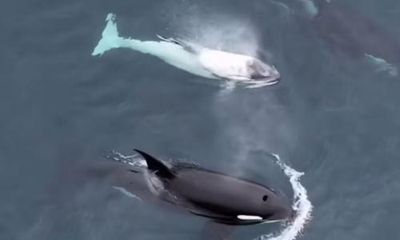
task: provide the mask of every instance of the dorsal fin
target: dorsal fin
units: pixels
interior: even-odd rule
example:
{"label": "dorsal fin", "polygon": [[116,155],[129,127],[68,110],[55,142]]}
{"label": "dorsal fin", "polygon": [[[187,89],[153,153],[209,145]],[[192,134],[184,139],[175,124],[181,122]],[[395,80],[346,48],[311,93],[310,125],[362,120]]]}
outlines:
{"label": "dorsal fin", "polygon": [[169,179],[174,177],[174,175],[172,172],[164,163],[150,155],[142,151],[135,149],[135,151],[139,153],[146,161],[148,169],[155,172],[156,175],[163,178],[169,178]]}
{"label": "dorsal fin", "polygon": [[163,41],[168,42],[174,43],[178,45],[182,45],[182,42],[177,39],[171,38],[172,37],[168,38],[157,34],[156,36]]}
{"label": "dorsal fin", "polygon": [[170,42],[178,45],[182,47],[183,47],[183,49],[191,53],[196,54],[198,53],[198,50],[195,45],[188,42],[184,40],[177,38],[167,38],[157,34],[156,36],[163,41],[168,42]]}

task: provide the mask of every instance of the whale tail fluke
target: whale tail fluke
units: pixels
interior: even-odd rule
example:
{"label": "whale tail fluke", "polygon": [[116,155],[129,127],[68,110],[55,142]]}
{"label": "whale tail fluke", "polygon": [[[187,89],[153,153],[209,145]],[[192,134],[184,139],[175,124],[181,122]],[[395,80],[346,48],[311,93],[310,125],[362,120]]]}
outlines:
{"label": "whale tail fluke", "polygon": [[115,20],[116,16],[115,14],[109,13],[106,18],[107,23],[102,33],[102,37],[95,48],[94,49],[92,53],[93,56],[97,55],[101,55],[107,51],[111,49],[122,47],[124,43],[125,38],[124,40],[121,36],[120,38]]}

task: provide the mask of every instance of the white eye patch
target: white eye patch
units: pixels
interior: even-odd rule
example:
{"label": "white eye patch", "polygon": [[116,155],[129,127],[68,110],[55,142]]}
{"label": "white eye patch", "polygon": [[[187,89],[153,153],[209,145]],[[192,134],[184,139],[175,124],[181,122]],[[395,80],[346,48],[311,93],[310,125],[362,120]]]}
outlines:
{"label": "white eye patch", "polygon": [[252,220],[263,220],[263,218],[259,216],[249,215],[238,215],[237,218],[241,220],[251,221]]}

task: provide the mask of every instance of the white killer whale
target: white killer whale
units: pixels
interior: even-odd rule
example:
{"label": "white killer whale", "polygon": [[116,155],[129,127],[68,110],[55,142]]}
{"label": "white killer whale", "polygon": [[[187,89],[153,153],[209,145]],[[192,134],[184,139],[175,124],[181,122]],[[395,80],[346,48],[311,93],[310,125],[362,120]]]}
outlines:
{"label": "white killer whale", "polygon": [[239,83],[247,85],[249,87],[261,87],[276,84],[280,78],[280,74],[274,66],[265,63],[258,59],[251,56],[211,49],[180,39],[167,38],[157,35],[160,41],[143,41],[119,36],[115,20],[116,16],[110,13],[106,19],[107,24],[102,33],[102,37],[93,51],[92,56],[101,55],[112,49],[119,48],[128,48],[145,54],[149,54],[157,57],[169,64],[180,69],[205,78],[226,80],[231,83]]}

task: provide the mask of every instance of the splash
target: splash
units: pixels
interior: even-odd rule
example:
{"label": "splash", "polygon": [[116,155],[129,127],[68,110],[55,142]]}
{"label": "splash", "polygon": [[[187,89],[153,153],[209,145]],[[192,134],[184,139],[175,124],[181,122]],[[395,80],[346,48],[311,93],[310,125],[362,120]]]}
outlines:
{"label": "splash", "polygon": [[273,0],[270,0],[271,3],[281,8],[285,11],[289,13],[291,12],[291,10],[288,5],[284,4],[284,3]]}
{"label": "splash", "polygon": [[259,32],[250,18],[241,15],[237,13],[221,10],[212,6],[188,3],[182,3],[175,6],[171,9],[168,18],[171,22],[171,26],[179,36],[181,36],[188,40],[209,48],[231,52],[248,55],[256,57],[259,51],[259,38],[260,40]]}
{"label": "splash", "polygon": [[304,8],[306,12],[310,17],[314,17],[318,15],[319,10],[315,4],[312,0],[296,0],[299,1],[302,5],[303,3]]}
{"label": "splash", "polygon": [[295,219],[288,224],[280,233],[263,235],[257,238],[256,240],[295,240],[302,231],[304,227],[311,219],[311,215],[313,207],[312,204],[308,198],[307,191],[304,187],[300,182],[300,177],[305,174],[297,171],[284,163],[277,154],[271,154],[276,158],[276,162],[283,171],[288,178],[292,186],[294,194],[294,198],[292,208],[296,211],[296,215]]}
{"label": "splash", "polygon": [[379,58],[369,54],[365,54],[366,57],[368,62],[375,66],[375,71],[378,72],[383,72],[388,73],[391,77],[395,77],[398,76],[398,69],[392,64],[386,61],[385,59]]}
{"label": "splash", "polygon": [[119,191],[127,196],[137,200],[142,201],[142,199],[138,196],[132,193],[121,187],[113,186],[114,189],[118,191]]}
{"label": "splash", "polygon": [[145,160],[138,154],[128,155],[124,155],[114,150],[113,150],[110,155],[107,156],[108,159],[111,159],[118,162],[129,165],[133,167],[140,168],[147,168],[147,165]]}

